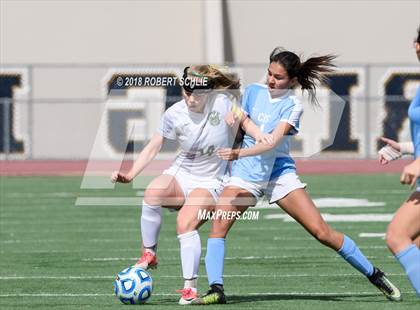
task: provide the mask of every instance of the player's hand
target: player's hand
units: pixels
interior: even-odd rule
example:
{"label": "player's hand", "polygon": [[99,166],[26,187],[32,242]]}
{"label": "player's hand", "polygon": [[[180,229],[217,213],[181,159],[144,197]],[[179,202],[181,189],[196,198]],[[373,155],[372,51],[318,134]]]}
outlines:
{"label": "player's hand", "polygon": [[222,159],[224,160],[231,161],[235,160],[239,158],[239,153],[240,149],[234,149],[226,148],[222,148],[217,151],[217,156]]}
{"label": "player's hand", "polygon": [[386,145],[378,151],[379,157],[378,159],[381,164],[384,165],[388,163],[401,157],[402,156],[401,152],[400,145],[399,143],[391,139],[384,137],[379,138],[388,145]]}
{"label": "player's hand", "polygon": [[385,143],[388,145],[389,145],[393,148],[398,151],[401,151],[399,142],[396,141],[385,137],[381,137],[380,139]]}
{"label": "player's hand", "polygon": [[401,175],[400,179],[400,183],[409,185],[412,187],[414,187],[417,181],[417,180],[420,176],[420,159],[418,159],[405,166]]}
{"label": "player's hand", "polygon": [[273,145],[274,143],[274,136],[271,134],[261,134],[261,135],[257,137],[256,142],[258,143],[262,143],[268,145]]}
{"label": "player's hand", "polygon": [[225,115],[225,117],[224,119],[227,125],[233,128],[236,123],[238,119],[237,115],[234,112],[230,111]]}
{"label": "player's hand", "polygon": [[127,174],[122,173],[118,171],[114,171],[111,176],[111,182],[114,183],[118,182],[119,183],[130,183],[132,180],[132,178]]}

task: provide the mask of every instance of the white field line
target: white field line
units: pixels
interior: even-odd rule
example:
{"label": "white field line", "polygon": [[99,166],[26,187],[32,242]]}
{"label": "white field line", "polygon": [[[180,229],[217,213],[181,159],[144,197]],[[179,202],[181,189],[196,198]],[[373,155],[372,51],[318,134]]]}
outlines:
{"label": "white field line", "polygon": [[[72,293],[61,294],[57,293],[36,293],[32,294],[28,293],[24,293],[20,294],[0,294],[0,298],[11,297],[91,297],[108,296],[106,297],[114,296],[113,294],[95,293],[88,293],[84,294]],[[173,294],[167,293],[169,294],[161,293],[156,293],[152,295],[159,296],[179,296],[179,294]]]}
{"label": "white field line", "polygon": [[[234,247],[229,247],[230,250],[242,250],[253,251],[251,250],[259,251],[263,250],[268,251],[282,251],[294,250],[298,251],[307,250],[319,250],[321,247],[301,246],[284,246],[280,245],[277,247],[242,247],[238,246]],[[56,249],[48,250],[40,250],[30,251],[26,250],[18,251],[7,251],[1,250],[0,252],[1,254],[8,253],[18,254],[23,253],[28,253],[26,254],[35,253],[49,253],[47,254],[56,253],[93,253],[98,252],[102,253],[105,251],[102,249],[96,249],[88,248],[90,249],[76,250],[54,250]],[[139,250],[131,248],[124,249],[107,249],[106,251],[107,253],[114,252],[118,253],[127,252],[138,252]],[[382,246],[359,246],[360,249],[389,249],[384,245]],[[171,248],[167,249],[163,248],[159,248],[159,252],[179,252],[179,248]],[[202,246],[202,251],[206,251],[206,248]]]}
{"label": "white field line", "polygon": [[[279,256],[251,256],[225,257],[225,260],[254,260],[277,259],[290,259],[311,258],[336,259],[343,259],[338,255],[321,255],[307,256],[285,255]],[[82,258],[81,260],[85,262],[109,261],[134,261],[139,258],[133,257],[129,258],[115,257],[100,257],[98,258]],[[395,259],[394,256],[388,255],[390,256],[365,256],[370,259],[382,258]],[[166,258],[162,261],[179,261],[180,258]],[[204,257],[202,257],[201,260],[204,261]]]}
{"label": "white field line", "polygon": [[[1,232],[4,234],[26,234],[43,233],[47,234],[58,233],[73,233],[71,234],[80,233],[116,233],[114,232],[140,233],[140,229],[119,229],[118,227],[106,229],[86,229],[80,230],[64,229],[64,227],[57,227],[61,230],[52,230],[54,229],[46,230],[30,230],[19,228],[12,231],[8,231],[4,229],[4,225],[8,222],[2,223],[0,220]],[[262,231],[260,230],[269,231],[280,231],[284,230],[288,231],[295,230],[302,230],[301,226],[283,226],[279,225],[270,227],[245,227],[243,228],[238,225],[233,227],[233,231]],[[162,226],[161,234],[167,232],[173,232],[173,229],[169,230]],[[32,225],[35,223],[30,223],[24,222],[26,223],[18,223],[24,226]],[[57,225],[64,224],[62,223],[57,223]]]}
{"label": "white field line", "polygon": [[[402,189],[400,190],[376,190],[368,191],[358,190],[356,194],[363,195],[379,194],[390,195],[407,194],[411,192],[407,189]],[[354,191],[338,190],[321,190],[317,191],[317,194],[321,195],[354,195],[355,193]]]}
{"label": "white field line", "polygon": [[342,208],[363,207],[382,207],[386,205],[386,203],[384,202],[372,202],[367,199],[344,198],[338,197],[328,197],[324,198],[320,198],[314,199],[313,200],[315,204],[318,208]]}
{"label": "white field line", "polygon": [[[50,192],[42,193],[20,192],[8,192],[4,194],[5,198],[25,198],[58,197],[72,197],[76,198],[81,192]],[[411,191],[403,189],[399,190],[393,189],[395,190],[383,190],[361,191],[356,192],[361,195],[384,194],[389,195],[406,194]],[[354,195],[354,191],[338,190],[321,190],[316,192],[323,195],[330,194],[335,196],[338,195]],[[143,196],[145,190],[140,190],[136,192],[136,196]]]}
{"label": "white field line", "polygon": [[[0,244],[4,244],[23,243],[75,243],[84,243],[88,242],[95,243],[116,243],[118,239],[85,239],[81,240],[59,239],[49,239],[27,240],[21,240],[15,239],[17,240],[6,240],[0,241]],[[138,242],[137,240],[126,240],[125,243]]]}
{"label": "white field line", "polygon": [[[139,243],[139,240],[126,240],[123,242],[119,239],[87,239],[83,240],[55,239],[41,239],[35,240],[37,239],[27,240],[13,239],[11,240],[4,240],[0,241],[0,244],[12,244],[23,243],[28,244],[51,243],[61,243],[59,244],[68,243],[75,244],[98,243]],[[310,238],[300,238],[298,237],[294,238],[274,237],[273,240],[294,241],[315,240]],[[174,238],[161,238],[160,241],[175,241],[175,235]],[[247,239],[246,238],[240,240],[250,240],[249,238]]]}
{"label": "white field line", "polygon": [[[89,243],[122,243],[122,240],[118,239],[85,239],[81,240],[75,239],[76,240],[64,239],[38,239],[22,240],[18,239],[2,240],[1,239],[0,244],[6,244],[27,243],[31,244],[44,243],[78,243],[82,244]],[[302,237],[303,238],[297,237],[289,237],[291,238],[283,237],[274,237],[273,240],[294,241],[314,240],[313,238],[307,237],[308,238]],[[174,234],[174,238],[161,238],[160,241],[176,241],[176,237]],[[123,243],[138,243],[138,240],[125,240]]]}
{"label": "white field line", "polygon": [[360,233],[359,236],[361,238],[380,238],[385,239],[386,233]]}
{"label": "white field line", "polygon": [[75,198],[80,194],[76,192],[59,192],[39,193],[18,192],[8,192],[10,193],[6,193],[4,197],[7,198],[20,198],[18,199],[33,198]]}
{"label": "white field line", "polygon": [[76,199],[75,206],[113,206],[117,207],[122,206],[135,206],[139,207],[140,206],[142,202],[142,198],[140,197],[108,197],[104,196],[106,197],[80,197]]}
{"label": "white field line", "polygon": [[[266,275],[256,274],[224,275],[223,278],[283,278],[306,277],[360,277],[361,275],[357,273],[352,274],[274,274]],[[0,276],[0,280],[63,280],[82,280],[111,279],[115,279],[116,275],[112,276]],[[176,278],[174,279],[182,278],[178,275],[163,275],[159,276],[153,276],[157,279],[164,278]],[[389,273],[386,275],[393,276],[407,276],[403,273],[397,273],[393,274]]]}
{"label": "white field line", "polygon": [[[85,238],[85,239],[52,239],[17,239],[1,240],[0,244],[5,244],[26,243],[33,244],[42,243],[78,243],[82,244],[87,243],[117,243],[117,242],[121,243],[122,242],[119,238],[113,239],[98,239],[94,238],[90,239]],[[311,237],[284,237],[274,236],[272,240],[281,241],[308,241],[315,239]],[[176,240],[176,236],[174,234],[174,238],[160,238],[161,242],[163,241],[167,241],[171,242]],[[124,243],[138,243],[138,240],[125,240]],[[250,240],[253,238],[248,237],[244,237],[240,240]]]}
{"label": "white field line", "polygon": [[[7,226],[18,227],[16,226],[24,227],[23,229],[29,226],[36,226],[40,225],[43,227],[47,226],[50,227],[65,225],[72,224],[70,225],[85,224],[89,225],[98,224],[102,224],[104,225],[109,224],[113,224],[118,223],[114,217],[114,219],[108,218],[110,219],[99,218],[89,219],[87,218],[68,221],[64,220],[65,221],[60,221],[55,219],[53,220],[40,220],[35,216],[30,218],[25,216],[25,221],[19,220],[1,220],[0,223],[1,227]],[[131,224],[138,224],[138,219],[124,219],[124,225]],[[19,232],[22,228],[18,229]]]}
{"label": "white field line", "polygon": [[[25,217],[25,221],[19,220],[0,220],[0,225],[2,229],[2,233],[25,233],[29,232],[38,233],[44,233],[59,232],[57,233],[70,232],[74,233],[83,232],[103,232],[126,231],[139,232],[139,229],[133,229],[129,230],[126,228],[120,230],[111,228],[107,230],[100,228],[98,230],[92,229],[72,230],[72,228],[66,229],[65,225],[83,225],[93,227],[94,224],[101,224],[102,227],[110,225],[111,227],[117,223],[116,219],[107,218],[107,219],[102,218],[89,220],[90,219],[81,219],[69,221],[67,220],[41,220],[35,216],[31,218]],[[233,231],[255,231],[268,230],[272,231],[291,230],[300,230],[301,226],[283,226],[279,225],[270,227],[242,227],[238,224],[233,227]],[[139,221],[137,217],[134,219],[128,219],[120,223],[121,226],[133,226],[138,227]],[[50,230],[41,229],[49,226]],[[33,228],[41,226],[39,230]],[[264,220],[261,216],[259,220]],[[242,220],[238,223],[246,222]],[[29,226],[33,229],[28,229]]]}
{"label": "white field line", "polygon": [[109,294],[94,293],[88,294],[76,294],[68,293],[64,294],[50,293],[36,293],[32,294],[26,293],[22,293],[20,294],[0,294],[0,298],[15,297],[87,297],[108,296],[112,296]]}
{"label": "white field line", "polygon": [[[321,214],[325,221],[330,222],[357,222],[355,223],[364,222],[390,222],[395,214],[374,213],[376,214],[335,214],[323,213]],[[33,219],[35,220],[29,223],[26,221],[0,221],[0,225],[3,227],[8,226],[12,226],[13,228],[31,225],[40,225],[44,226],[49,225],[85,224],[103,224],[105,225],[110,222],[115,223],[115,220],[107,219],[88,220],[60,221],[55,221],[52,224],[50,220],[44,221]],[[262,219],[268,220],[275,219],[280,219],[284,222],[295,222],[295,220],[287,214],[281,213],[276,213],[263,216]],[[234,231],[248,231],[253,230],[258,231],[263,229],[261,227],[257,227],[242,229],[234,227]],[[136,219],[128,220],[123,224],[137,224],[138,220]],[[282,228],[273,227],[263,230],[282,230]],[[300,229],[300,227],[292,228],[294,227],[285,227],[284,230]]]}
{"label": "white field line", "polygon": [[[324,198],[318,198],[312,199],[317,208],[344,208],[365,207],[383,207],[387,204],[384,202],[372,202],[367,199],[344,198],[340,197],[328,197]],[[267,201],[259,201],[254,208],[257,209],[278,209],[278,206],[275,204],[268,204]]]}
{"label": "white field line", "polygon": [[[74,234],[85,233],[87,234],[92,233],[108,233],[123,232],[140,234],[140,229],[112,229],[112,228],[105,230],[106,229],[92,230],[61,230],[57,231],[53,230],[26,230],[22,231],[20,228],[18,231],[5,231],[3,228],[3,223],[0,223],[2,229],[1,231],[4,235],[9,234],[10,237],[12,237],[16,234],[23,235],[44,234],[48,234],[50,235],[56,233],[64,234],[65,233],[71,233],[73,237]],[[289,226],[285,227],[280,225],[276,227],[247,227],[242,228],[238,226],[233,228],[233,232],[250,231],[269,231],[278,232],[284,230],[288,231],[297,230],[302,230],[301,226]],[[0,243],[13,243],[13,241],[19,240],[19,242],[25,242],[30,240],[34,240],[35,243],[39,240],[57,240],[59,239],[28,239],[24,240],[18,239],[12,239],[8,240],[4,240],[0,241]],[[172,229],[161,229],[161,234],[171,232],[169,233],[173,233],[174,239],[172,240],[176,240],[176,236]],[[108,238],[102,239],[95,238],[89,240],[114,240]],[[84,242],[88,240],[85,234],[83,237]],[[173,239],[167,238],[162,239],[171,240]],[[289,240],[286,236],[284,240]],[[23,226],[28,223],[22,223]],[[121,239],[113,239],[116,241]],[[63,240],[62,238],[61,241],[56,242],[62,242]],[[202,234],[208,234],[203,232]],[[309,236],[307,239],[310,240]]]}
{"label": "white field line", "polygon": [[[331,292],[327,293],[323,292],[301,292],[294,291],[290,292],[263,292],[241,293],[237,292],[228,294],[228,296],[350,296],[348,297],[357,296],[369,296],[373,294],[379,296],[377,291],[363,292]],[[113,297],[113,294],[95,293],[87,293],[83,294],[71,293],[60,294],[56,293],[46,293],[35,293],[31,294],[27,293],[17,294],[0,294],[0,298],[17,297],[101,297],[99,296]],[[171,293],[154,293],[153,296],[179,296],[179,294]],[[405,291],[404,294],[415,294],[415,291]]]}
{"label": "white field line", "polygon": [[[338,215],[334,214],[323,213],[322,215],[323,219],[327,222],[385,222],[390,222],[395,214],[342,214]],[[294,222],[295,220],[287,214],[269,214],[264,216],[264,219],[281,219],[285,222]]]}
{"label": "white field line", "polygon": [[[372,202],[367,199],[344,198],[342,197],[329,197],[325,198],[312,199],[318,208],[340,208],[363,207],[381,207],[387,204],[384,202]],[[77,206],[140,206],[142,202],[142,197],[77,197],[75,204]],[[257,209],[268,209],[277,208],[277,205],[271,205],[266,202],[261,200],[254,208]]]}

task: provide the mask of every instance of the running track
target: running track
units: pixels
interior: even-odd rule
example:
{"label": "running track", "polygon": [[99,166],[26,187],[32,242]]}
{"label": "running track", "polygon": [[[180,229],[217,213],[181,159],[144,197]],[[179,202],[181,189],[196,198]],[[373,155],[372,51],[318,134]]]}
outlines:
{"label": "running track", "polygon": [[[296,160],[298,174],[367,174],[390,173],[400,173],[403,167],[411,161],[409,160],[398,160],[389,164],[384,166],[380,165],[376,160]],[[87,160],[76,160],[72,161],[64,160],[0,160],[0,176],[80,176],[86,172]],[[114,170],[118,163],[110,161],[96,161],[89,164],[90,170],[89,174],[108,175]],[[151,163],[142,173],[142,175],[157,175],[170,165],[171,161],[158,160]],[[127,171],[133,163],[130,161],[122,162],[121,171]]]}

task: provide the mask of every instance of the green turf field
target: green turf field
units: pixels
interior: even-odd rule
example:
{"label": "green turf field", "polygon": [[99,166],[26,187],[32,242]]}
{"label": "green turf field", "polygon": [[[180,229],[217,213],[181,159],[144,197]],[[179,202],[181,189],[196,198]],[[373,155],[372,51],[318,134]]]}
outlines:
{"label": "green turf field", "polygon": [[[75,206],[76,197],[136,197],[140,192],[129,185],[117,185],[116,190],[80,190],[81,177],[1,177],[0,182],[0,250],[0,309],[124,309],[136,307],[123,305],[113,296],[113,280],[116,273],[136,261],[139,255],[140,236],[139,231],[140,208],[133,206]],[[390,303],[362,276],[355,271],[334,252],[324,247],[308,235],[298,224],[280,219],[264,219],[265,215],[281,213],[280,209],[260,210],[260,219],[252,221],[237,221],[228,238],[225,271],[225,285],[229,305],[209,306],[213,309],[384,309],[419,309],[419,301],[399,265],[393,258],[380,237],[361,238],[360,233],[385,233],[387,222],[330,222],[333,227],[350,235],[374,264],[382,268],[402,290],[404,301],[400,303]],[[398,175],[360,176],[344,175],[339,176],[309,176],[302,179],[309,184],[309,191],[313,198],[335,197],[367,199],[371,202],[382,202],[386,204],[369,207],[321,208],[321,212],[335,215],[364,214],[392,214],[410,191],[398,183]],[[182,288],[178,243],[175,232],[176,213],[165,212],[158,251],[160,262],[159,268],[152,272],[155,286],[152,301],[139,307],[146,309],[171,309],[177,306],[178,296],[174,290]],[[199,283],[200,292],[204,293],[207,287],[203,261]],[[204,257],[209,224],[205,224],[201,231]]]}

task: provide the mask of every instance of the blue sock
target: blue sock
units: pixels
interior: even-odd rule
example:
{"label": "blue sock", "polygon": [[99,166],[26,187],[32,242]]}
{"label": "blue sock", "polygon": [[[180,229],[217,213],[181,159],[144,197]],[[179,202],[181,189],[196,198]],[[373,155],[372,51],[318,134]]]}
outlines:
{"label": "blue sock", "polygon": [[341,248],[338,252],[345,260],[355,268],[366,276],[371,276],[374,271],[374,267],[370,262],[362,253],[353,240],[348,237],[344,234],[344,240],[343,244]]}
{"label": "blue sock", "polygon": [[207,242],[207,251],[205,259],[205,263],[208,279],[209,285],[216,284],[223,285],[223,273],[224,265],[225,243],[225,238],[209,238]]}
{"label": "blue sock", "polygon": [[412,244],[394,256],[397,257],[396,258],[402,266],[419,298],[420,296],[420,250],[415,246],[417,245]]}

